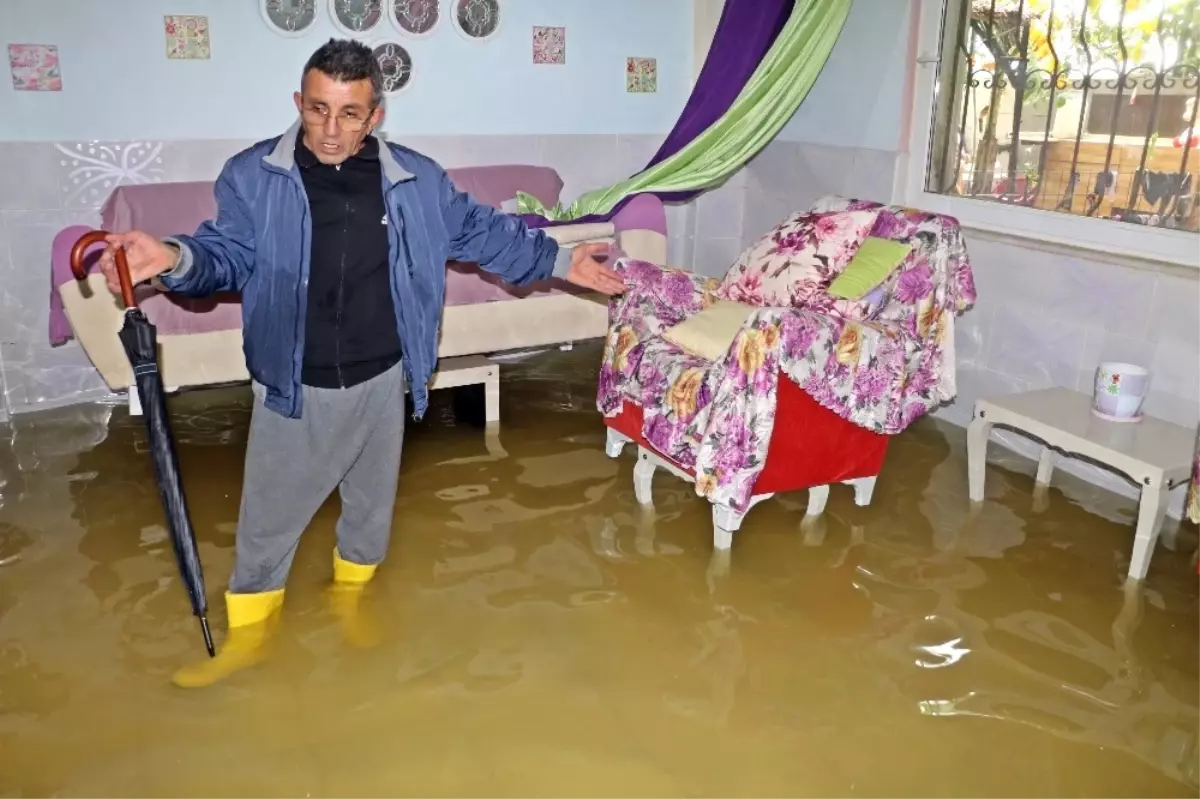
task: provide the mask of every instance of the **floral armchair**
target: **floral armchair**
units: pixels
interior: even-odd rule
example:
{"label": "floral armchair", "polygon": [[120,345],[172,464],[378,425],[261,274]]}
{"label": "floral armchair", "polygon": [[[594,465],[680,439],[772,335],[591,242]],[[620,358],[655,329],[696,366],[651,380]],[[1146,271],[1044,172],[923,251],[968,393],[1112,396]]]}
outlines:
{"label": "floral armchair", "polygon": [[[777,492],[809,488],[808,514],[822,513],[832,483],[853,485],[857,504],[868,505],[891,437],[955,394],[953,342],[955,317],[975,302],[973,279],[959,227],[953,218],[903,208],[830,196],[786,221],[746,251],[722,281],[628,259],[617,262],[629,288],[612,305],[598,391],[598,405],[608,429],[607,453],[616,458],[629,442],[639,447],[634,486],[640,503],[651,504],[650,483],[657,468],[694,482],[697,493],[714,503],[714,547],[726,550],[749,508]],[[754,306],[726,353],[710,361],[667,340],[670,329],[719,301],[734,300]],[[853,301],[833,297],[826,290],[866,235],[912,245],[902,261],[869,296]],[[816,255],[806,269],[797,267],[800,250]],[[827,227],[832,245],[818,240]]]}

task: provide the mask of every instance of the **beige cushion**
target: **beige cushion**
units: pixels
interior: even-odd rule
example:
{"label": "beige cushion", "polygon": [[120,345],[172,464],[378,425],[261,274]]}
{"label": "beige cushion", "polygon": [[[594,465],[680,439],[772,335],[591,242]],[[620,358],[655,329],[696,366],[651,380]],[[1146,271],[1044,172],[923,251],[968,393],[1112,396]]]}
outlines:
{"label": "beige cushion", "polygon": [[728,352],[739,332],[749,318],[758,308],[754,306],[732,301],[717,300],[706,309],[666,331],[664,338],[682,349],[711,361],[719,360]]}

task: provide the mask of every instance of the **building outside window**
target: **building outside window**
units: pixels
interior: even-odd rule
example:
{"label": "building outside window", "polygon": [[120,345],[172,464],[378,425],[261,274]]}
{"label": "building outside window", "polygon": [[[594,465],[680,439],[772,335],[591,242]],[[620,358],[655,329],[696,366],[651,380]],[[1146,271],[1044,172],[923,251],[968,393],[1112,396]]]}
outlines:
{"label": "building outside window", "polygon": [[[1200,51],[1200,0],[921,0],[921,51],[912,165],[909,169],[909,202],[933,195],[945,199],[939,210],[1003,228],[1019,227],[1038,235],[1101,248],[1118,234],[1124,250],[1156,259],[1187,263],[1200,260]],[[1003,206],[1002,212],[985,209],[982,205]]]}

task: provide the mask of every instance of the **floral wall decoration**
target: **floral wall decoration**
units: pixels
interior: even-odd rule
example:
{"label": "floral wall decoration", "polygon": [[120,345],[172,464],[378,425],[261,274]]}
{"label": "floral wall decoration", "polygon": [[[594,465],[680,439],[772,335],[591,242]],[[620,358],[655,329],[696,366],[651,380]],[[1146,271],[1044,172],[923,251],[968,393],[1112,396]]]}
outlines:
{"label": "floral wall decoration", "polygon": [[373,46],[373,53],[381,69],[383,76],[383,87],[385,94],[395,94],[407,88],[411,81],[413,74],[413,62],[410,53],[402,46],[393,42],[384,42]]}
{"label": "floral wall decoration", "polygon": [[316,0],[258,0],[261,15],[270,29],[281,36],[290,37],[299,37],[309,32],[316,20]]}
{"label": "floral wall decoration", "polygon": [[348,36],[358,36],[369,32],[376,28],[383,19],[384,11],[384,0],[329,0],[331,17],[336,27],[344,34]]}
{"label": "floral wall decoration", "polygon": [[62,91],[63,86],[57,46],[36,44],[8,44],[8,51],[10,68],[14,89],[18,91]]}
{"label": "floral wall decoration", "polygon": [[207,17],[194,15],[168,15],[164,17],[166,51],[168,59],[196,60],[211,59],[210,35]]}
{"label": "floral wall decoration", "polygon": [[440,0],[390,0],[389,18],[398,31],[404,35],[418,37],[426,36],[432,33],[441,18],[441,11]]}
{"label": "floral wall decoration", "polygon": [[627,61],[626,76],[626,87],[628,92],[635,93],[653,93],[657,91],[657,63],[655,58],[629,57]]}
{"label": "floral wall decoration", "polygon": [[453,0],[453,12],[452,19],[455,29],[468,38],[476,41],[490,39],[499,29],[501,18],[500,0]]}
{"label": "floral wall decoration", "polygon": [[533,31],[533,64],[561,65],[566,63],[566,27],[554,27],[534,26]]}

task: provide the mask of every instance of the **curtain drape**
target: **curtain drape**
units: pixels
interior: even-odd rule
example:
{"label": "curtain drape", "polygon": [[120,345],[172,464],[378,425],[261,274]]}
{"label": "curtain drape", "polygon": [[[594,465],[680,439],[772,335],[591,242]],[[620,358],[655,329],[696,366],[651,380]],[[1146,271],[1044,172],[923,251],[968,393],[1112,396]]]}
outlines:
{"label": "curtain drape", "polygon": [[[796,0],[781,31],[726,112],[687,143],[641,172],[613,186],[588,192],[567,208],[546,209],[535,197],[518,194],[518,209],[524,220],[534,228],[556,223],[606,220],[627,199],[638,193],[652,193],[669,200],[684,198],[721,183],[743,166],[778,134],[800,105],[822,69],[842,29],[852,0]],[[670,150],[671,139],[678,140],[702,115],[695,107],[687,125],[682,118],[656,157]],[[720,74],[720,53],[710,53],[703,71],[714,76]],[[721,25],[733,24],[729,6],[722,15]]]}

